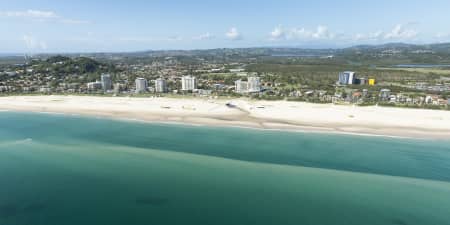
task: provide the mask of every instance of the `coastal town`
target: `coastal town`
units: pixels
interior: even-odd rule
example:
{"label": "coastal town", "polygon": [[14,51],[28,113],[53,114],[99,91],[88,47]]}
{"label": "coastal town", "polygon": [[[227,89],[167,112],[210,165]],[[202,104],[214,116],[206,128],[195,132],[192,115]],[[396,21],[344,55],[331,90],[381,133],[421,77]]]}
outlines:
{"label": "coastal town", "polygon": [[[298,101],[318,103],[351,104],[364,106],[373,105],[439,109],[449,109],[450,76],[436,76],[431,80],[428,76],[424,79],[412,78],[398,80],[380,79],[369,72],[361,73],[357,71],[330,71],[327,75],[328,79],[320,80],[318,85],[309,85],[314,78],[301,82],[279,79],[281,75],[276,72],[252,71],[252,66],[256,64],[251,59],[244,62],[240,60],[225,62],[208,61],[201,58],[201,63],[189,64],[176,57],[160,57],[148,63],[102,63],[90,58],[84,57],[73,58],[60,56],[54,56],[45,58],[27,59],[26,63],[0,66],[0,95],[55,94],[129,96],[144,97],[149,96],[166,97],[186,96],[216,98],[223,97],[227,98],[247,97],[253,99]],[[389,70],[383,76],[389,78]]]}
{"label": "coastal town", "polygon": [[284,0],[209,1],[81,0],[74,1],[12,0],[0,5],[0,22],[3,32],[0,41],[0,225],[450,225],[450,25],[450,0],[426,1]]}

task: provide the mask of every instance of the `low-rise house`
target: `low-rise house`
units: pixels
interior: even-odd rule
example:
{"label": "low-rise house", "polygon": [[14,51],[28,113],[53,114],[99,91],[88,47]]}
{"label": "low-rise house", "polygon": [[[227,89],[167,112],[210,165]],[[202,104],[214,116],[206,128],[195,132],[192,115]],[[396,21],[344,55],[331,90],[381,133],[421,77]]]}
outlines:
{"label": "low-rise house", "polygon": [[91,91],[102,89],[102,83],[98,81],[94,82],[91,82],[87,83],[87,89]]}
{"label": "low-rise house", "polygon": [[448,101],[449,100],[441,99],[442,98],[438,99],[438,105],[447,105]]}
{"label": "low-rise house", "polygon": [[380,90],[380,95],[379,95],[382,100],[389,100],[389,98],[391,94],[391,90],[389,89],[384,89]]}
{"label": "low-rise house", "polygon": [[8,86],[0,86],[0,92],[5,92],[9,90]]}
{"label": "low-rise house", "polygon": [[352,95],[352,102],[355,102],[361,99],[362,95],[362,93],[358,91],[359,92],[354,92]]}
{"label": "low-rise house", "polygon": [[433,96],[432,97],[432,104],[435,105],[439,105],[439,96],[435,95]]}
{"label": "low-rise house", "polygon": [[315,91],[312,90],[304,92],[304,95],[309,96],[311,96],[315,93],[313,92]]}
{"label": "low-rise house", "polygon": [[396,103],[397,101],[398,100],[396,95],[390,95],[389,98],[389,102],[392,103]]}
{"label": "low-rise house", "polygon": [[301,91],[295,90],[297,91],[293,91],[289,93],[289,96],[292,97],[301,97],[302,95]]}
{"label": "low-rise house", "polygon": [[40,87],[39,90],[39,92],[44,93],[50,93],[51,92],[51,88],[49,87]]}
{"label": "low-rise house", "polygon": [[424,100],[424,103],[426,104],[430,104],[434,101],[432,101],[432,96],[426,96]]}

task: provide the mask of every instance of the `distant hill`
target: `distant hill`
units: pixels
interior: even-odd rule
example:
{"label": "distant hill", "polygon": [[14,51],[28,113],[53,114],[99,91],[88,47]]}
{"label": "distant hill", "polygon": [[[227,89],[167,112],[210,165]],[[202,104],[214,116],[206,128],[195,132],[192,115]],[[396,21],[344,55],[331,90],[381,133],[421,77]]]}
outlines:
{"label": "distant hill", "polygon": [[35,69],[38,72],[52,73],[59,74],[75,74],[98,73],[109,72],[114,71],[114,67],[111,65],[99,62],[93,59],[86,57],[75,57],[73,58],[65,56],[57,55],[56,56],[52,56],[44,60],[33,60],[31,64]]}
{"label": "distant hill", "polygon": [[[330,54],[342,52],[361,51],[384,51],[388,50],[407,51],[430,51],[442,53],[450,53],[450,43],[420,44],[394,43],[385,43],[387,44],[373,45],[358,45],[346,48],[311,48],[289,47],[260,47],[238,48],[222,48],[198,50],[151,50],[132,52],[100,53],[83,53],[57,54],[39,54],[32,56],[35,58],[48,58],[49,62],[54,61],[66,61],[68,57],[72,58],[79,57],[97,58],[102,59],[114,56],[139,57],[162,57],[185,56],[196,56],[219,55],[230,55],[257,56],[284,55],[323,54]],[[13,56],[6,54],[0,54],[0,58]]]}
{"label": "distant hill", "polygon": [[[223,48],[199,50],[152,50],[135,52],[111,53],[77,53],[57,55],[49,54],[34,55],[33,59],[45,60],[46,63],[53,64],[57,62],[63,62],[68,65],[75,65],[76,70],[65,65],[58,65],[64,70],[80,73],[95,73],[100,71],[104,71],[108,63],[121,62],[127,63],[144,62],[150,62],[155,59],[163,59],[173,57],[179,62],[188,64],[195,63],[201,63],[205,61],[214,62],[257,62],[254,60],[265,60],[280,61],[284,58],[310,58],[309,62],[315,58],[326,59],[334,59],[334,64],[387,65],[393,65],[405,63],[423,63],[450,64],[450,43],[423,44],[425,45],[401,43],[388,43],[379,45],[359,45],[346,48],[335,49],[331,48],[325,49],[313,49],[293,47],[266,47],[244,48]],[[8,59],[0,57],[0,64]],[[18,62],[23,62],[23,59],[14,59]],[[7,62],[13,62],[10,58]],[[317,60],[317,63],[323,63]]]}
{"label": "distant hill", "polygon": [[404,52],[419,52],[421,51],[427,53],[425,52],[442,53],[450,53],[450,43],[429,44],[423,45],[412,44],[398,43],[386,43],[388,44],[376,45],[360,45],[342,49],[342,51],[378,51],[388,51],[390,50]]}
{"label": "distant hill", "polygon": [[283,56],[290,57],[323,57],[332,55],[339,57],[346,57],[353,54],[366,54],[371,55],[381,53],[403,54],[404,55],[412,54],[416,55],[421,54],[439,54],[444,58],[450,58],[450,43],[429,44],[423,45],[400,43],[386,43],[388,44],[376,45],[360,45],[347,48],[335,49],[330,48],[324,49],[312,49],[292,47],[268,47],[246,48],[224,48],[200,50],[160,50],[156,51],[152,50],[139,52],[125,53],[113,53],[91,54],[90,57],[94,57],[103,58],[107,57],[111,58],[116,57],[138,57],[142,58],[147,57],[206,57],[220,58],[235,57],[233,58],[270,57],[274,56],[277,57]]}
{"label": "distant hill", "polygon": [[58,56],[53,56],[47,59],[46,62],[51,63],[66,62],[71,60],[71,58],[65,56],[57,55]]}

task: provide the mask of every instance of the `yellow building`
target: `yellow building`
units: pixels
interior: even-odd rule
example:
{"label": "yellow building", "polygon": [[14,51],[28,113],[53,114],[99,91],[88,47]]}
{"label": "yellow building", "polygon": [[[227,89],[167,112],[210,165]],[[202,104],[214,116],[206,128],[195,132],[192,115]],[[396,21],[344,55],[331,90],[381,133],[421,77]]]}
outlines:
{"label": "yellow building", "polygon": [[375,84],[375,79],[369,79],[369,83],[368,81],[369,85],[370,86],[374,86]]}

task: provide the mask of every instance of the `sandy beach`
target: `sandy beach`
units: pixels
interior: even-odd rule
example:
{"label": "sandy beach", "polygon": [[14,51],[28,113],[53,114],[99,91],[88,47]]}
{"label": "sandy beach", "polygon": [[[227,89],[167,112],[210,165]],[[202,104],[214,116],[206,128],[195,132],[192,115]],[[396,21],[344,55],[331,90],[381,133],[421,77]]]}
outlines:
{"label": "sandy beach", "polygon": [[[210,99],[144,98],[110,97],[69,96],[14,96],[12,97],[0,97],[0,110],[60,113],[112,118],[137,120],[153,122],[182,123],[200,125],[223,126],[235,126],[253,128],[321,132],[334,132],[364,135],[378,135],[400,137],[450,139],[450,111],[378,107],[374,106],[366,107],[343,106],[328,104],[314,104],[299,102],[275,101],[254,101],[242,99],[226,100]],[[228,107],[226,103],[231,103],[236,107]]]}

